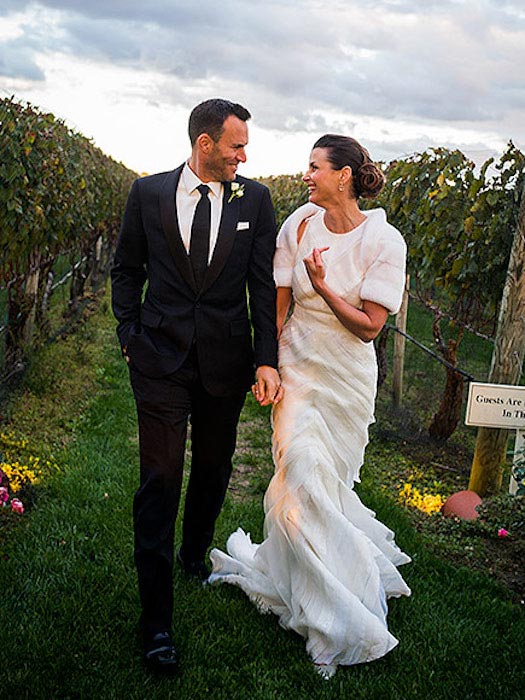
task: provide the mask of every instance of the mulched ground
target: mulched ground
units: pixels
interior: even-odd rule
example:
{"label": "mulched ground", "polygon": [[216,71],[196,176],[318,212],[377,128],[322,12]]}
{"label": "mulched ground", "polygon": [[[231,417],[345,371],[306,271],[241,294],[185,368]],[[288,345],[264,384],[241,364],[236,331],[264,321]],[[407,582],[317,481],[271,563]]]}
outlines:
{"label": "mulched ground", "polygon": [[[512,600],[525,608],[525,496],[512,496],[507,493],[508,475],[505,475],[501,495],[484,499],[478,508],[479,518],[474,521],[465,521],[455,517],[445,517],[440,514],[429,516],[414,509],[408,509],[415,526],[438,556],[444,558],[458,566],[463,566],[490,576],[501,583],[507,590]],[[383,431],[377,427],[376,435],[389,442],[408,459],[427,471],[429,480],[435,477],[449,487],[449,494],[468,488],[468,482],[472,461],[472,444],[459,433],[443,443],[434,442],[422,432],[412,432],[405,423],[405,430],[390,425]],[[508,532],[507,536],[497,536],[501,528]]]}

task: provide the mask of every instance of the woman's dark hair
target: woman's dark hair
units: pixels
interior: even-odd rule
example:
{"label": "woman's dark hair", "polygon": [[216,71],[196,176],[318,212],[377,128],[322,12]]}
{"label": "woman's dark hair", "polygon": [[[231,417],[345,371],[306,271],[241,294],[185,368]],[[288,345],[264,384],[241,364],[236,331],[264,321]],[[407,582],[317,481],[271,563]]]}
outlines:
{"label": "woman's dark hair", "polygon": [[216,143],[220,138],[224,129],[224,122],[229,116],[233,115],[244,121],[249,120],[251,116],[248,110],[238,103],[234,103],[224,99],[214,98],[205,101],[196,106],[192,111],[190,115],[188,128],[191,145],[193,146],[200,135],[206,132]]}
{"label": "woman's dark hair", "polygon": [[373,163],[368,151],[353,138],[334,134],[326,134],[317,140],[313,147],[327,149],[327,158],[335,171],[348,166],[352,169],[353,194],[356,199],[360,197],[371,199],[377,196],[385,185],[385,176],[378,166]]}

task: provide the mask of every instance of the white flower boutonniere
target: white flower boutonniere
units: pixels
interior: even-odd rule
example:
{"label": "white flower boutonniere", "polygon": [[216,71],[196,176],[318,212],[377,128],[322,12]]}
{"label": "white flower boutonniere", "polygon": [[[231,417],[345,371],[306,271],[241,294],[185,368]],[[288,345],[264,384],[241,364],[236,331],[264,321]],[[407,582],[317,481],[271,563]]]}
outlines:
{"label": "white flower boutonniere", "polygon": [[231,193],[227,203],[229,204],[234,198],[239,198],[243,196],[244,194],[244,184],[241,184],[237,182],[233,182],[231,185]]}

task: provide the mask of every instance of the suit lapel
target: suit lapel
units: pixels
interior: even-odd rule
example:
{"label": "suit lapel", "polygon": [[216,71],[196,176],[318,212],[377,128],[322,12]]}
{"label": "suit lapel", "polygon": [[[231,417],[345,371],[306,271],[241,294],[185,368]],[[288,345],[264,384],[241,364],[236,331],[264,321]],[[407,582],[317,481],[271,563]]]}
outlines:
{"label": "suit lapel", "polygon": [[202,291],[207,290],[217,278],[222,270],[231,252],[235,239],[240,207],[239,198],[235,196],[230,202],[231,186],[231,182],[225,182],[224,186],[222,212],[216,244],[210,264],[207,269],[204,279]]}
{"label": "suit lapel", "polygon": [[198,292],[196,285],[190,260],[183,243],[180,232],[175,202],[175,198],[177,187],[183,167],[183,164],[174,170],[168,173],[161,187],[159,195],[159,200],[161,219],[163,230],[167,240],[170,251],[180,273],[195,293]]}

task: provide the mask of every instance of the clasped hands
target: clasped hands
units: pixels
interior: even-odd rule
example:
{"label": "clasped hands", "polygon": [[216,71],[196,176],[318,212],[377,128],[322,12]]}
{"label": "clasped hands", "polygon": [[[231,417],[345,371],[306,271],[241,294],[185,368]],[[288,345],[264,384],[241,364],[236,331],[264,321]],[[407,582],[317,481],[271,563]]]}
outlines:
{"label": "clasped hands", "polygon": [[256,373],[256,382],[252,386],[252,394],[261,406],[265,406],[271,404],[276,404],[280,402],[284,393],[279,375],[276,369],[272,367],[263,365],[257,368]]}

